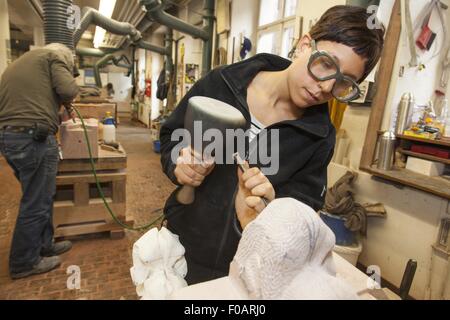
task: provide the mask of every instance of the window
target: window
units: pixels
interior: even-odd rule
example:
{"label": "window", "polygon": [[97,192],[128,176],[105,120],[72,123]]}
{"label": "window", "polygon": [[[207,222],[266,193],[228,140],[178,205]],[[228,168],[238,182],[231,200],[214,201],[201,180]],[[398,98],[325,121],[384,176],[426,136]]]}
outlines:
{"label": "window", "polygon": [[283,34],[281,52],[281,56],[286,57],[288,57],[288,55],[291,49],[293,44],[293,40],[295,39],[294,34],[294,24],[286,26],[283,30]]}
{"label": "window", "polygon": [[283,1],[277,0],[261,0],[260,3],[260,9],[259,26],[271,23],[279,19],[279,15],[281,11],[279,10],[280,4]]}
{"label": "window", "polygon": [[285,0],[285,5],[284,16],[286,17],[295,16],[296,12],[296,11],[298,0]]}
{"label": "window", "polygon": [[257,53],[268,52],[275,52],[276,50],[275,43],[274,39],[276,38],[276,32],[264,32],[266,33],[261,33],[261,34],[258,40]]}
{"label": "window", "polygon": [[260,0],[260,9],[257,42],[257,53],[265,52],[279,55],[287,58],[289,52],[296,37],[296,25],[297,21],[296,16],[298,4],[298,0]]}

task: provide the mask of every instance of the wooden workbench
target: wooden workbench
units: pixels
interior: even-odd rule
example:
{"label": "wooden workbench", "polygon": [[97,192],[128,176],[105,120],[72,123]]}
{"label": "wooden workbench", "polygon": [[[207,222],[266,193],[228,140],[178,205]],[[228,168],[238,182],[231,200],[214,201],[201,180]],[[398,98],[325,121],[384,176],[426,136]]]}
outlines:
{"label": "wooden workbench", "polygon": [[[106,208],[99,194],[89,159],[64,159],[60,161],[56,180],[57,190],[54,205],[53,219],[56,238],[102,232],[110,232],[112,237],[119,237],[124,235],[123,228],[115,222]],[[122,222],[126,222],[126,178],[127,156],[125,150],[120,146],[122,153],[104,150],[99,147],[99,158],[94,160],[98,178],[107,202],[115,214]]]}

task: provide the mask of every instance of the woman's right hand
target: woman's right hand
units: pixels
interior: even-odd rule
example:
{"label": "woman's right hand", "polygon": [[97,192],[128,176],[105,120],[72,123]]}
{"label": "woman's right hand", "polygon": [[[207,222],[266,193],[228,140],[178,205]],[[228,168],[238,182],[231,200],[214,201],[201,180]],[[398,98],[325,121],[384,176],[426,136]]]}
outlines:
{"label": "woman's right hand", "polygon": [[210,174],[213,169],[215,165],[214,160],[203,160],[202,162],[201,156],[196,153],[191,147],[186,147],[181,150],[178,158],[177,159],[176,167],[174,173],[178,181],[182,185],[187,185],[191,186],[196,187],[200,186],[206,176]]}

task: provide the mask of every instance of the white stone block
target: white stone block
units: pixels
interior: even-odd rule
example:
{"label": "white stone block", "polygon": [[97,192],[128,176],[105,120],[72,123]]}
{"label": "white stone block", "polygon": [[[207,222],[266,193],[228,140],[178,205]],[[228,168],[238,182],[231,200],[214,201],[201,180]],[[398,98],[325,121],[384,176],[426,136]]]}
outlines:
{"label": "white stone block", "polygon": [[445,164],[443,163],[432,161],[422,159],[409,156],[407,160],[406,169],[421,174],[429,176],[439,176],[443,174],[445,168]]}

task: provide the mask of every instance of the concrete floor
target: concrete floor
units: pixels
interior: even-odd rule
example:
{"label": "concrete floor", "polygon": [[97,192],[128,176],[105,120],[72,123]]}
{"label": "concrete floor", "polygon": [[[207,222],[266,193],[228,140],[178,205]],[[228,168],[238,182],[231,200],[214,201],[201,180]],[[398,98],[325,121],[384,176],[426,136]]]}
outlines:
{"label": "concrete floor", "polygon": [[[132,263],[131,258],[132,245],[143,233],[126,230],[124,239],[116,240],[110,240],[108,234],[91,235],[77,238],[73,240],[74,244],[72,250],[62,255],[62,265],[57,269],[47,273],[13,281],[9,278],[8,267],[9,248],[21,195],[20,186],[5,161],[0,155],[0,299],[137,299],[135,288],[131,280],[129,269]],[[126,119],[122,120],[117,132],[117,137],[128,154],[127,183],[127,219],[133,219],[136,226],[155,220],[160,214],[166,198],[175,187],[161,171],[159,155],[153,152],[149,130]],[[67,281],[70,276],[67,272],[67,268],[72,265],[79,266],[81,273],[81,288],[77,290],[67,290]]]}

